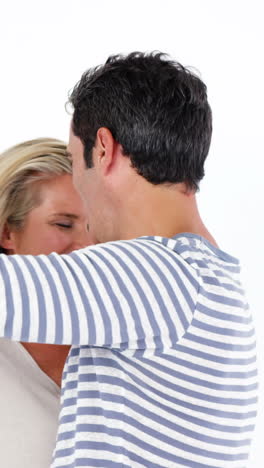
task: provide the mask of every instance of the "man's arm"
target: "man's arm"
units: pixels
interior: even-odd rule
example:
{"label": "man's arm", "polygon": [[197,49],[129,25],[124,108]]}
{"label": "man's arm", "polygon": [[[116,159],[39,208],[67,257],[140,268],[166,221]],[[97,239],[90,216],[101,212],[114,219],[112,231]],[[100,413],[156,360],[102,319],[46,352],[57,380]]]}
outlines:
{"label": "man's arm", "polygon": [[198,281],[193,270],[174,252],[159,242],[142,238],[131,241],[121,241],[94,246],[66,255],[58,255],[54,253],[48,256],[0,256],[0,336],[22,341],[64,344],[78,344],[136,349],[159,349],[175,344],[184,333],[190,323],[195,306],[198,287]]}

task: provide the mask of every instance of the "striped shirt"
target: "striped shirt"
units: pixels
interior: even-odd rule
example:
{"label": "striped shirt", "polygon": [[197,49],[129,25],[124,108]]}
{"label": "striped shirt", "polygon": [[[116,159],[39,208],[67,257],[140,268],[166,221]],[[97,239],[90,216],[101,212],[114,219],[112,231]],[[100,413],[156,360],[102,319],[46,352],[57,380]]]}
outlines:
{"label": "striped shirt", "polygon": [[180,234],[170,239],[159,237],[146,237],[97,245],[66,255],[52,254],[48,256],[0,256],[0,335],[20,341],[73,344],[64,369],[59,427],[52,467],[153,468],[245,468],[256,415],[257,379],[254,329],[251,316],[239,278],[240,269],[238,260],[216,248],[199,236],[191,234]]}

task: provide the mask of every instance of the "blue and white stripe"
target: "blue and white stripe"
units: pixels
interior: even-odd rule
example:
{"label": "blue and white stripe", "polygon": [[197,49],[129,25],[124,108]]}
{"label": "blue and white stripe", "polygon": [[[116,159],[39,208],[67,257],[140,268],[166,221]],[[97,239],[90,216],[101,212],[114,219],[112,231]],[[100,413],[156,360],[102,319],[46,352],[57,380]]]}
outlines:
{"label": "blue and white stripe", "polygon": [[250,444],[256,416],[257,382],[255,334],[251,316],[239,278],[239,262],[196,235],[180,234],[171,239],[148,237],[93,246],[68,255],[32,256],[0,256],[0,335],[21,341],[73,344],[64,371],[59,429],[52,467],[155,468],[246,468]]}

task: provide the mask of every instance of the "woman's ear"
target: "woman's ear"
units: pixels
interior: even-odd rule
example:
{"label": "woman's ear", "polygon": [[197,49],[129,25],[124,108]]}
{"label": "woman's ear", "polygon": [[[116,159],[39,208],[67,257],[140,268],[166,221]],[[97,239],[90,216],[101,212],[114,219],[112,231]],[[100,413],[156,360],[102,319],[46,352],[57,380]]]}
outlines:
{"label": "woman's ear", "polygon": [[1,247],[5,249],[11,253],[13,253],[15,248],[15,243],[13,233],[7,223],[4,226],[0,240],[0,243]]}

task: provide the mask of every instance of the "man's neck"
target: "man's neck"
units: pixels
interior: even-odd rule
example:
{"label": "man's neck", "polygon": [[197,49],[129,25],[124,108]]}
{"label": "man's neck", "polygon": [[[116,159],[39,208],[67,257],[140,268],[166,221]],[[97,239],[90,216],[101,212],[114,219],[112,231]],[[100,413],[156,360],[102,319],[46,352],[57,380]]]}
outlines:
{"label": "man's neck", "polygon": [[200,216],[196,200],[195,194],[187,191],[179,184],[177,188],[161,188],[159,187],[151,192],[147,192],[138,197],[135,195],[126,201],[127,205],[122,211],[118,213],[119,223],[115,223],[118,227],[118,231],[115,236],[116,239],[129,239],[143,236],[154,235],[170,238],[179,233],[187,232],[199,235],[205,238],[217,247],[217,243],[205,226]]}

